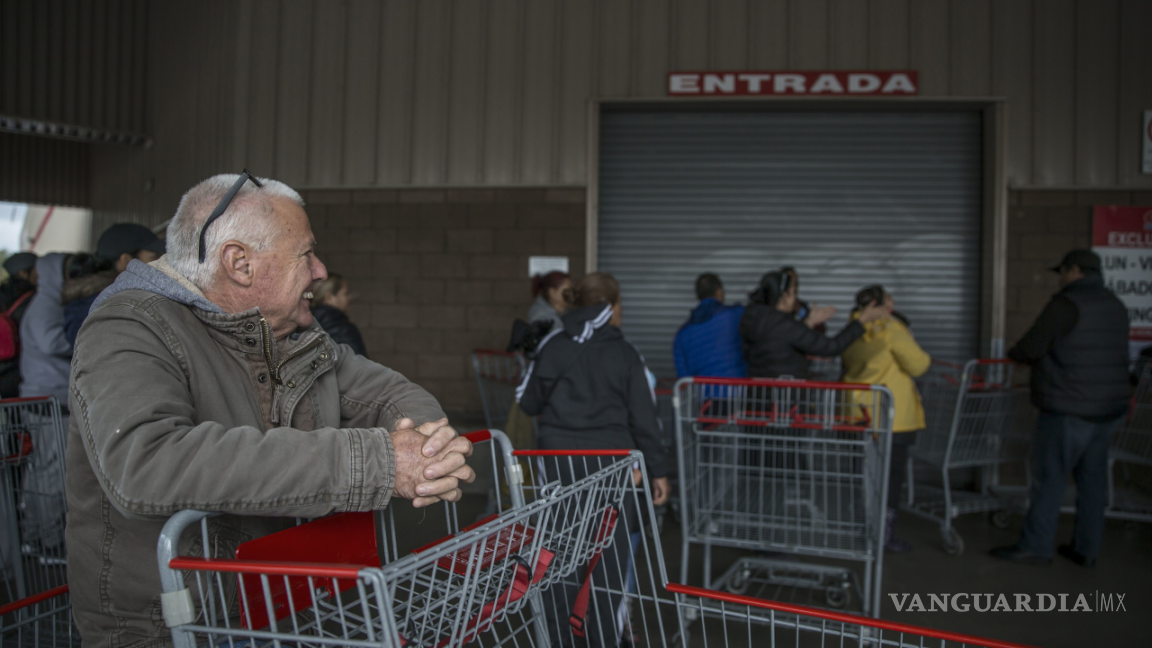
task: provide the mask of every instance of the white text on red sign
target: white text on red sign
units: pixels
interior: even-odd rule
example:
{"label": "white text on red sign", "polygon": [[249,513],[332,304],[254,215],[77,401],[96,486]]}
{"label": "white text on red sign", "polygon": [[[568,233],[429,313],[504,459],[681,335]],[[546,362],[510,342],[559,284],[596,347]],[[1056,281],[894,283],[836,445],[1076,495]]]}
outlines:
{"label": "white text on red sign", "polygon": [[672,96],[725,96],[815,95],[826,96],[849,95],[882,95],[905,96],[918,94],[918,80],[916,71],[733,71],[699,72],[675,71],[668,74],[668,94]]}

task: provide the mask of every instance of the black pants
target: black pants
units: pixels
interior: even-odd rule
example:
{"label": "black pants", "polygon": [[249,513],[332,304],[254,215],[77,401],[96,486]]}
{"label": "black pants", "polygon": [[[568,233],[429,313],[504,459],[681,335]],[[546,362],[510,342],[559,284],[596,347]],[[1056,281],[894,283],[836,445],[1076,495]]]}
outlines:
{"label": "black pants", "polygon": [[888,508],[898,508],[900,501],[903,487],[907,473],[907,461],[910,448],[915,442],[917,435],[917,431],[899,432],[893,434],[890,462],[889,485],[887,503]]}
{"label": "black pants", "polygon": [[1122,421],[1122,417],[1106,422],[1093,422],[1071,415],[1042,412],[1037,420],[1037,431],[1034,441],[1034,464],[1033,482],[1030,486],[1030,507],[1025,520],[1022,536],[1018,546],[1022,549],[1041,556],[1051,556],[1056,540],[1056,527],[1066,488],[1068,475],[1072,474],[1077,485],[1076,516],[1072,546],[1081,555],[1093,559],[1099,556],[1103,539],[1108,479],[1108,451],[1110,436]]}

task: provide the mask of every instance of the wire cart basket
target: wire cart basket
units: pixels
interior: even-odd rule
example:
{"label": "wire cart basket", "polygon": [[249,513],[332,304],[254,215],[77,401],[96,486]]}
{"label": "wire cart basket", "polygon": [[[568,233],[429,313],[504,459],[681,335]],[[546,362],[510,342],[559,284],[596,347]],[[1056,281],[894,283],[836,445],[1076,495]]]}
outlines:
{"label": "wire cart basket", "polygon": [[[678,381],[675,392],[683,531],[680,582],[687,582],[689,552],[693,545],[704,545],[704,584],[739,594],[750,592],[780,600],[799,600],[844,608],[855,594],[865,615],[879,614],[884,515],[893,411],[890,391],[878,386],[787,380],[688,378]],[[717,580],[711,580],[711,552],[717,546],[759,551],[761,555],[742,558]],[[850,567],[798,560],[802,557],[861,562],[863,578]],[[764,556],[771,551],[785,556]]]}
{"label": "wire cart basket", "polygon": [[472,352],[472,363],[477,380],[486,422],[489,429],[504,429],[507,422],[509,409],[514,402],[516,388],[523,379],[527,366],[522,354],[486,349],[477,349]]}
{"label": "wire cart basket", "polygon": [[60,407],[54,396],[0,400],[0,479],[4,485],[0,493],[0,514],[4,523],[0,533],[0,560],[4,574],[4,600],[0,608],[0,642],[5,646],[79,646],[79,636],[72,623],[67,581],[64,533],[66,508],[64,473],[65,431],[63,427]]}
{"label": "wire cart basket", "polygon": [[1144,366],[1127,419],[1114,434],[1109,453],[1109,505],[1105,515],[1113,518],[1147,522],[1152,521],[1152,493],[1136,484],[1129,476],[1129,468],[1135,466],[1152,467],[1152,364]]}
{"label": "wire cart basket", "polygon": [[[651,604],[656,584],[664,582],[662,557],[651,535],[651,524],[639,525],[639,519],[653,520],[653,511],[638,486],[645,483],[640,453],[625,451],[518,451],[506,472],[514,497],[513,507],[498,516],[462,529],[402,557],[388,549],[388,525],[373,525],[371,514],[343,514],[311,522],[281,533],[241,545],[236,556],[180,557],[178,548],[186,530],[199,531],[204,547],[211,547],[209,513],[186,511],[172,517],[163,531],[158,556],[164,590],[164,614],[177,646],[289,643],[293,645],[388,646],[460,646],[479,639],[483,645],[550,645],[563,637],[583,637],[592,645],[615,645],[627,626],[617,622],[626,601],[633,602],[648,628],[676,628],[674,618],[665,623],[658,616],[671,608],[641,604],[645,595]],[[637,574],[641,561],[630,542],[614,542],[635,533],[648,534],[644,546],[657,548],[644,556],[648,571],[643,587],[624,573]],[[657,616],[648,624],[647,609]]]}
{"label": "wire cart basket", "polygon": [[[936,361],[918,384],[925,408],[926,428],[920,432],[909,454],[908,493],[901,509],[939,523],[945,552],[951,555],[963,553],[963,539],[952,525],[952,520],[960,515],[981,512],[994,512],[993,521],[999,526],[1007,526],[1007,515],[1026,508],[1027,496],[1026,487],[1004,487],[998,482],[1001,464],[1023,462],[1026,470],[1030,437],[1017,424],[1018,417],[1029,409],[1026,391],[1012,386],[1013,364],[1007,359],[974,359],[961,366]],[[980,470],[980,486],[978,491],[954,488],[952,471],[965,468]],[[941,480],[940,486],[917,479],[916,462],[924,464]]]}

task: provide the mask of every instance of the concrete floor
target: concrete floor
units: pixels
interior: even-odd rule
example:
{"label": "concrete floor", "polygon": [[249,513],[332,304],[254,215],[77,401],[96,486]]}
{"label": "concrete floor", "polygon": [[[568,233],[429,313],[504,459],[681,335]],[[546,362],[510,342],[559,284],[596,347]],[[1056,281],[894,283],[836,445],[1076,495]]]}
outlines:
{"label": "concrete floor", "polygon": [[[962,517],[955,523],[967,546],[961,556],[948,556],[943,552],[937,525],[925,520],[904,515],[898,522],[898,534],[916,545],[909,555],[885,555],[881,619],[1048,648],[1077,648],[1091,646],[1152,646],[1152,620],[1147,613],[1152,609],[1152,525],[1109,521],[1106,528],[1105,551],[1095,570],[1087,570],[1057,556],[1049,567],[1017,565],[995,560],[986,554],[991,547],[1014,543],[1019,534],[1021,521],[1018,517],[1006,530],[997,529],[981,516]],[[1093,601],[1097,592],[1123,593],[1126,611],[1109,613],[1037,612],[898,612],[888,594],[919,594],[928,607],[928,594],[957,593],[1005,594],[1014,607],[1014,593],[1031,594],[1034,608],[1037,593],[1068,594],[1069,609],[1080,592]],[[679,570],[679,529],[667,529],[662,537],[666,561]],[[720,574],[744,552],[718,550],[714,556],[714,574]],[[701,549],[694,549],[690,567],[690,585],[700,585],[702,574]],[[1073,518],[1067,515],[1060,519],[1060,538],[1070,538]]]}
{"label": "concrete floor", "polygon": [[[938,526],[932,522],[904,514],[898,521],[898,535],[914,543],[915,549],[909,554],[884,556],[881,619],[1047,648],[1076,648],[1090,646],[1152,646],[1152,524],[1108,520],[1105,533],[1105,551],[1094,570],[1087,570],[1057,556],[1051,566],[1041,567],[1005,563],[987,556],[989,548],[1013,543],[1019,536],[1022,519],[1016,515],[1007,529],[996,529],[983,514],[960,517],[954,524],[966,543],[963,555],[951,557],[943,552]],[[1125,612],[1014,612],[898,611],[888,594],[919,594],[928,607],[928,594],[959,593],[1006,594],[1011,605],[1015,606],[1014,594],[1031,594],[1034,607],[1038,594],[1068,594],[1069,609],[1080,593],[1095,602],[1097,593],[1124,594]],[[411,533],[414,547],[436,538],[444,521],[409,510],[399,516]],[[660,537],[670,578],[678,579],[680,560],[680,529],[670,522]],[[461,521],[473,519],[483,506],[485,489],[483,473],[461,504]],[[747,551],[717,549],[713,558],[714,579]],[[689,585],[702,585],[702,549],[696,547],[690,560]],[[1072,515],[1062,515],[1058,539],[1064,543],[1071,537]],[[711,640],[722,638],[711,627],[706,633]],[[753,634],[749,645],[765,645]],[[703,645],[702,636],[691,643]],[[810,600],[796,600],[801,604],[810,604]],[[749,643],[735,640],[732,645]]]}

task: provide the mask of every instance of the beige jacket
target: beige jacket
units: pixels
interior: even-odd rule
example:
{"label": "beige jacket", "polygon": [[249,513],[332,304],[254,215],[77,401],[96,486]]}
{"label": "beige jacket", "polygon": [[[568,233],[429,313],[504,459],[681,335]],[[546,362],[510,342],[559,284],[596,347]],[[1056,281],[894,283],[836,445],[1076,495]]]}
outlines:
{"label": "beige jacket", "polygon": [[[72,368],[69,405],[72,413],[67,447],[68,573],[74,615],[86,646],[114,647],[168,645],[171,636],[162,619],[156,552],[158,533],[169,515],[186,508],[231,513],[214,519],[212,530],[213,555],[230,556],[238,543],[284,528],[283,518],[321,516],[335,512],[383,509],[391,498],[395,465],[389,431],[402,416],[420,423],[444,416],[435,398],[397,373],[338,346],[316,325],[276,342],[258,310],[226,315],[189,284],[176,278],[164,258],[149,266],[135,260],[97,302],[78,336]],[[200,553],[199,541],[185,537],[181,552]]]}

